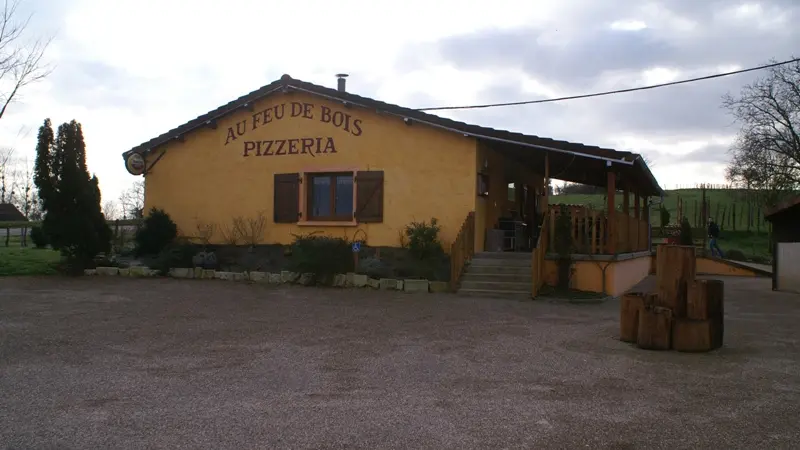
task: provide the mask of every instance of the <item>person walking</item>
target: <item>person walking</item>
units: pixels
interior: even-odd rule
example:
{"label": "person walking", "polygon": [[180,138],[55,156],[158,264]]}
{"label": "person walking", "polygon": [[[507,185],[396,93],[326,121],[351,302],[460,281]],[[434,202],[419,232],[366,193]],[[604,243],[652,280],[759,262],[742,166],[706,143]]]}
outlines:
{"label": "person walking", "polygon": [[712,256],[717,256],[720,258],[724,258],[724,253],[720,248],[717,242],[719,235],[720,231],[718,226],[713,220],[713,218],[708,218],[708,236],[710,239],[709,243],[709,247],[711,251]]}

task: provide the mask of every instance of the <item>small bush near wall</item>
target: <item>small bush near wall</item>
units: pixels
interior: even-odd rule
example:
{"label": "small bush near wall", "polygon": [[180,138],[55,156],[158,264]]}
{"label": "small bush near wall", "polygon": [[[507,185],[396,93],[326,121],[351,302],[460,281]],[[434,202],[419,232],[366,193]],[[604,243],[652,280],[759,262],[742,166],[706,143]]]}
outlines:
{"label": "small bush near wall", "polygon": [[286,246],[278,244],[269,244],[265,245],[258,245],[251,247],[244,245],[237,246],[227,245],[209,246],[209,249],[215,252],[217,256],[219,264],[219,270],[231,272],[257,271],[272,272],[279,272],[282,270],[288,270],[288,258],[285,254]]}
{"label": "small bush near wall", "polygon": [[664,228],[668,227],[671,217],[669,210],[662,204],[659,208],[660,228],[663,233]]}
{"label": "small bush near wall", "polygon": [[177,225],[164,210],[152,208],[145,219],[142,226],[137,230],[135,238],[137,255],[154,255],[159,254],[171,243],[175,240],[178,234]]}
{"label": "small bush near wall", "polygon": [[171,268],[185,268],[194,267],[193,258],[198,253],[198,247],[192,244],[188,240],[182,239],[176,239],[164,247],[152,263],[147,265],[153,269],[159,271],[162,275],[168,273]]}
{"label": "small bush near wall", "polygon": [[288,261],[288,269],[298,273],[310,273],[314,275],[315,281],[323,281],[340,273],[345,273],[353,271],[354,261],[350,242],[343,238],[310,234],[308,235],[295,235],[295,239],[291,246],[291,255]]}
{"label": "small bush near wall", "polygon": [[450,273],[450,265],[449,256],[443,253],[437,256],[421,260],[414,256],[407,248],[387,247],[362,247],[359,257],[359,262],[356,272],[367,275],[373,278],[386,278],[427,279],[431,281],[449,281]]}
{"label": "small bush near wall", "polygon": [[694,245],[692,233],[692,228],[688,219],[688,218],[684,217],[681,223],[680,229],[679,240],[680,244],[689,246]]}
{"label": "small bush near wall", "polygon": [[40,226],[34,226],[31,230],[30,237],[34,244],[37,249],[42,249],[46,247],[49,243],[46,235],[43,230]]}
{"label": "small bush near wall", "polygon": [[432,218],[429,224],[425,221],[419,222],[412,222],[406,226],[405,232],[407,240],[408,249],[411,254],[418,259],[423,260],[431,258],[438,258],[444,253],[442,245],[439,239],[439,233],[441,229],[436,218]]}

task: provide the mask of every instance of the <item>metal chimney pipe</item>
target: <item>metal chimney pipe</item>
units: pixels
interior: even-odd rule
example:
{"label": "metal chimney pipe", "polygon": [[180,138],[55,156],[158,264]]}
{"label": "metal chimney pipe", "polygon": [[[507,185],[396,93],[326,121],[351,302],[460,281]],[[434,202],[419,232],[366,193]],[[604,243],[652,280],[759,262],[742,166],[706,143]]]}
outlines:
{"label": "metal chimney pipe", "polygon": [[348,76],[348,74],[341,73],[336,75],[336,76],[338,80],[338,91],[341,92],[346,92],[346,79]]}

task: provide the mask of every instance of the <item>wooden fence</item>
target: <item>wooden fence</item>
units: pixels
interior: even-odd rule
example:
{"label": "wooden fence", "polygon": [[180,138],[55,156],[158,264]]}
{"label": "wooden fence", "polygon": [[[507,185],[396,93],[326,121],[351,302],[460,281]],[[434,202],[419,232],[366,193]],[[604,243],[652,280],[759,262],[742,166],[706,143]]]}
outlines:
{"label": "wooden fence", "polygon": [[[12,222],[6,221],[4,222],[0,221],[0,229],[14,229],[31,228],[35,226],[41,226],[42,222],[40,221],[29,221],[25,222],[13,221]],[[112,227],[117,226],[132,226],[139,225],[144,219],[127,219],[123,220],[107,220],[108,225]]]}
{"label": "wooden fence", "polygon": [[550,241],[549,237],[552,212],[549,211],[545,213],[536,246],[532,253],[532,282],[531,293],[532,297],[536,297],[544,284],[544,276],[545,258],[548,244]]}
{"label": "wooden fence", "polygon": [[[573,253],[588,254],[611,254],[608,236],[608,218],[605,211],[592,209],[579,205],[553,205],[548,218],[550,231],[549,236],[549,243],[550,247],[555,247],[555,238],[556,218],[564,212],[570,216]],[[625,253],[649,250],[648,235],[649,226],[645,218],[638,219],[620,212],[615,212],[614,217],[616,228],[616,248],[614,253]]]}
{"label": "wooden fence", "polygon": [[[23,247],[27,247],[30,240],[30,229],[37,226],[41,226],[42,221],[31,221],[23,222],[15,221],[13,222],[0,222],[0,245],[7,247],[11,246],[11,239],[14,238],[15,245],[17,245],[16,241],[19,240],[18,244]],[[125,231],[124,227],[134,227],[140,225],[144,219],[127,219],[125,220],[110,220],[106,222],[112,230],[112,243],[116,246],[123,246],[127,239],[133,237],[129,230]],[[12,235],[11,230],[21,230],[16,232]],[[1,232],[5,229],[5,233]]]}
{"label": "wooden fence", "polygon": [[450,284],[451,290],[456,290],[465,266],[471,259],[474,254],[475,243],[475,216],[474,212],[470,212],[467,216],[460,229],[459,232],[451,246],[450,257]]}

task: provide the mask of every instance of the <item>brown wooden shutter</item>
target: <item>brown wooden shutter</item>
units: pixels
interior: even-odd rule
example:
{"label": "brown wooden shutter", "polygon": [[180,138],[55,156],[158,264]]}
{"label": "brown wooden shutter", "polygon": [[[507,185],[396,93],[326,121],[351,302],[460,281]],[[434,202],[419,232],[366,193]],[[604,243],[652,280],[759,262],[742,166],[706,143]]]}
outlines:
{"label": "brown wooden shutter", "polygon": [[300,179],[298,173],[289,173],[285,174],[274,174],[274,209],[273,214],[275,223],[294,223],[298,222],[300,216],[299,203],[299,189]]}
{"label": "brown wooden shutter", "polygon": [[358,222],[366,223],[383,221],[384,171],[359,171],[356,176],[356,206],[355,217]]}

